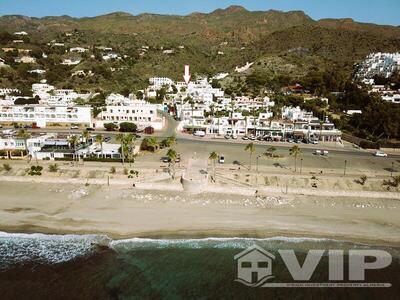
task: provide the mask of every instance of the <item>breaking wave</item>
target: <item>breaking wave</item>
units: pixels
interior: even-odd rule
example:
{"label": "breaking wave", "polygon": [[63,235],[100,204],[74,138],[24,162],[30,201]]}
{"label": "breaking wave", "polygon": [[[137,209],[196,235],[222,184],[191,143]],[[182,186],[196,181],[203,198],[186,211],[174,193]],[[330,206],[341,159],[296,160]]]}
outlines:
{"label": "breaking wave", "polygon": [[[95,253],[100,247],[107,247],[116,252],[126,252],[134,250],[157,249],[200,249],[204,248],[223,249],[245,249],[256,244],[267,249],[302,249],[307,250],[313,248],[337,249],[364,248],[371,246],[321,238],[293,237],[285,237],[281,236],[266,238],[241,238],[237,237],[227,238],[215,238],[215,237],[196,239],[163,239],[135,238],[119,240],[113,240],[105,235],[60,235],[30,234],[10,233],[0,232],[0,269],[5,268],[11,265],[31,262],[33,261],[45,264],[53,264],[66,262],[81,257]],[[398,249],[394,250],[397,254]]]}

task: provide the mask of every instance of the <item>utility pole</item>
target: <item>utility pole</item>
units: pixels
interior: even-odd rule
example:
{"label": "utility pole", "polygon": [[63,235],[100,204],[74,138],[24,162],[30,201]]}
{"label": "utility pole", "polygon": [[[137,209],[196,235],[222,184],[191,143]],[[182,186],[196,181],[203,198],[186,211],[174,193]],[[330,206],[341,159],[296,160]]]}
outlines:
{"label": "utility pole", "polygon": [[347,164],[347,160],[345,160],[344,163],[344,176],[346,176],[346,170]]}

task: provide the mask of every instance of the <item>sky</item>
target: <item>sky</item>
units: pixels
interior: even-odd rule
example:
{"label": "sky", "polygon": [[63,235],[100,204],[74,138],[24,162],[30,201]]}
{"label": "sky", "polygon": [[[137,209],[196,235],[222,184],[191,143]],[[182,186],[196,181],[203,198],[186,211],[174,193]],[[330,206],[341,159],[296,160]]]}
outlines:
{"label": "sky", "polygon": [[251,11],[258,10],[266,10],[273,9],[285,11],[296,10],[302,10],[312,18],[317,20],[323,18],[352,18],[357,21],[362,22],[393,25],[400,26],[400,0],[244,0],[240,1],[218,0],[0,0],[0,15],[4,15],[15,14],[35,17],[69,15],[74,17],[95,16],[117,11],[121,11],[128,12],[135,15],[146,12],[151,13],[185,15],[195,12],[210,12],[218,8],[225,8],[231,5],[240,5]]}

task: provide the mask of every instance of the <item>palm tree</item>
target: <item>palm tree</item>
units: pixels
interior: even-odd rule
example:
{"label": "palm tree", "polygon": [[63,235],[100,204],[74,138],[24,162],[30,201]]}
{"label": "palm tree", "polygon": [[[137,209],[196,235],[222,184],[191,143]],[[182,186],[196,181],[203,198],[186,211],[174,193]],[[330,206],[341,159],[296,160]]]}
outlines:
{"label": "palm tree", "polygon": [[90,137],[90,133],[86,130],[85,129],[82,133],[82,138],[83,138],[85,143],[87,143],[87,142]]}
{"label": "palm tree", "polygon": [[156,151],[159,145],[157,139],[154,137],[148,137],[150,138],[146,138],[146,141],[147,147],[152,148],[153,152]]}
{"label": "palm tree", "polygon": [[214,179],[216,175],[216,161],[218,158],[218,154],[214,151],[210,153],[209,158],[209,159],[213,161],[213,167]]}
{"label": "palm tree", "polygon": [[245,148],[245,151],[248,151],[250,155],[250,165],[249,170],[251,170],[252,164],[252,158],[254,151],[255,153],[255,148],[254,143],[252,143],[248,144]]}
{"label": "palm tree", "polygon": [[125,134],[121,133],[123,134],[118,134],[116,138],[117,142],[119,142],[121,146],[121,151],[122,163],[124,166],[125,160]]}
{"label": "palm tree", "polygon": [[20,129],[17,134],[17,137],[23,139],[24,143],[25,150],[27,157],[29,153],[28,144],[27,146],[27,141],[30,137],[31,136],[29,132],[28,132],[24,129]]}
{"label": "palm tree", "polygon": [[130,166],[131,166],[132,162],[133,158],[134,160],[134,153],[136,137],[134,134],[130,133],[125,136],[125,146],[128,153],[128,158]]}
{"label": "palm tree", "polygon": [[167,147],[170,147],[176,144],[177,142],[177,140],[175,136],[170,136],[166,138],[166,143]]}
{"label": "palm tree", "polygon": [[76,154],[76,147],[79,141],[79,137],[76,135],[71,135],[69,139],[69,142],[72,147],[73,145],[74,153],[74,161],[78,160],[77,159]]}
{"label": "palm tree", "polygon": [[300,147],[296,145],[294,146],[293,147],[289,149],[289,153],[290,155],[295,157],[295,172],[297,172],[297,156],[301,154],[302,152],[300,148],[298,148]]}
{"label": "palm tree", "polygon": [[322,134],[324,121],[323,120],[319,122],[320,124],[320,129],[319,140],[322,141]]}
{"label": "palm tree", "polygon": [[273,157],[273,153],[277,150],[274,146],[269,146],[271,147],[268,147],[266,151],[265,156],[268,156]]}
{"label": "palm tree", "polygon": [[101,149],[101,156],[104,157],[103,150],[103,144],[105,141],[105,139],[103,135],[102,134],[98,134],[95,136],[95,140],[96,144],[100,145]]}
{"label": "palm tree", "polygon": [[167,153],[168,154],[166,154],[170,161],[170,165],[171,163],[173,168],[173,172],[172,179],[176,178],[175,177],[175,162],[178,156],[178,154],[174,149],[170,148]]}

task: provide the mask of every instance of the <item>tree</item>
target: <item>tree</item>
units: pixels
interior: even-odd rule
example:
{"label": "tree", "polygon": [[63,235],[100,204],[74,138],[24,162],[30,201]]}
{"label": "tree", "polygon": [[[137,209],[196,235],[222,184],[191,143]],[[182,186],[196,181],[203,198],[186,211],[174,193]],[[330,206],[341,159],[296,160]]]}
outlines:
{"label": "tree", "polygon": [[165,139],[161,141],[160,146],[163,148],[168,148],[174,145],[175,143],[176,145],[176,137],[174,136],[170,136]]}
{"label": "tree", "polygon": [[252,158],[254,151],[255,153],[255,148],[254,143],[252,143],[248,144],[245,148],[245,151],[248,151],[250,156],[250,162],[249,166],[250,165],[249,169],[251,170],[252,164]]}
{"label": "tree", "polygon": [[117,142],[119,142],[121,146],[121,151],[122,163],[124,166],[125,160],[125,134],[118,134],[116,138]]}
{"label": "tree", "polygon": [[269,146],[271,147],[268,147],[266,151],[265,156],[272,157],[274,156],[274,151],[275,153],[276,149],[274,146]]}
{"label": "tree", "polygon": [[103,144],[105,140],[104,136],[101,134],[97,134],[95,138],[95,140],[96,144],[100,145],[101,149],[101,155],[104,159],[103,148]]}
{"label": "tree", "polygon": [[76,135],[71,135],[69,139],[69,144],[73,147],[74,151],[74,160],[77,160],[76,153],[76,147],[79,141],[79,137]]}
{"label": "tree", "polygon": [[145,138],[144,138],[141,145],[141,149],[144,150],[155,152],[158,149],[159,145],[158,141],[157,140],[155,137],[147,137]]}
{"label": "tree", "polygon": [[134,134],[130,133],[125,135],[125,145],[126,149],[125,153],[129,154],[127,156],[129,161],[130,167],[133,161],[134,161],[135,153],[134,154],[135,146],[136,137]]}
{"label": "tree", "polygon": [[218,159],[218,155],[217,152],[214,151],[210,153],[209,158],[209,159],[213,161],[213,167],[214,179],[216,175],[216,160]]}
{"label": "tree", "polygon": [[173,171],[172,175],[172,179],[176,178],[175,177],[175,162],[178,156],[178,154],[174,149],[170,148],[167,153],[168,154],[166,154],[170,161],[170,165],[172,165]]}
{"label": "tree", "polygon": [[85,143],[87,143],[87,142],[90,137],[90,133],[86,130],[85,129],[82,133],[82,138],[83,138]]}
{"label": "tree", "polygon": [[289,153],[290,155],[295,157],[295,172],[297,172],[297,160],[298,154],[299,156],[302,152],[300,148],[298,148],[300,147],[296,145],[294,146],[293,147],[289,149]]}
{"label": "tree", "polygon": [[31,136],[29,132],[28,132],[24,129],[20,129],[17,134],[17,137],[23,139],[25,148],[26,155],[30,154],[29,153],[28,144],[27,146],[27,141],[30,137]]}
{"label": "tree", "polygon": [[136,124],[128,122],[122,122],[121,124],[120,122],[119,131],[122,132],[136,132],[137,128]]}
{"label": "tree", "polygon": [[106,123],[105,122],[104,127],[107,131],[114,131],[118,129],[118,125],[117,125],[114,123]]}

